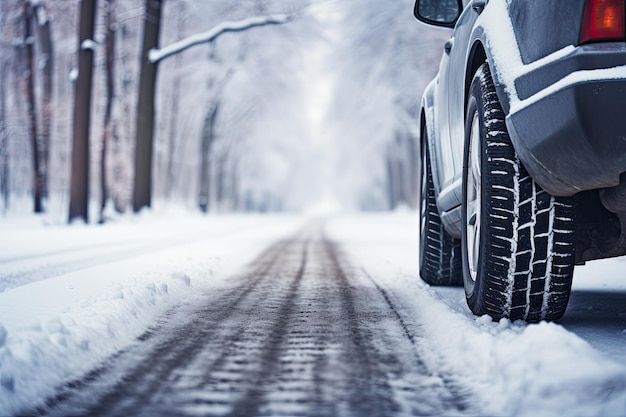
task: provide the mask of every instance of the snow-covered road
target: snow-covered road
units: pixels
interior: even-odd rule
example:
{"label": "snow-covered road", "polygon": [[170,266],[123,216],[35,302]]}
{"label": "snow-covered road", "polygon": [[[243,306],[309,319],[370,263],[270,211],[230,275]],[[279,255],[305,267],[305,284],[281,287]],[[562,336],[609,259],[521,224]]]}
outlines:
{"label": "snow-covered road", "polygon": [[472,316],[465,305],[462,288],[432,289],[417,278],[417,217],[413,212],[332,217],[320,224],[297,216],[143,219],[102,227],[46,227],[0,223],[0,285],[14,288],[0,294],[0,415],[34,411],[55,414],[85,412],[103,415],[139,414],[224,415],[542,415],[626,415],[626,262],[616,259],[578,269],[570,308],[561,322],[529,325]]}
{"label": "snow-covered road", "polygon": [[319,225],[314,225],[295,236],[272,245],[243,273],[231,279],[221,288],[208,292],[194,302],[181,307],[162,325],[141,336],[133,345],[107,362],[89,377],[65,386],[56,397],[64,399],[50,414],[55,415],[189,415],[282,416],[313,415],[337,416],[344,415],[367,416],[458,414],[459,409],[467,408],[458,388],[439,376],[431,374],[421,360],[416,349],[420,336],[408,329],[386,292],[362,271],[354,270],[345,262],[336,246],[322,237]]}

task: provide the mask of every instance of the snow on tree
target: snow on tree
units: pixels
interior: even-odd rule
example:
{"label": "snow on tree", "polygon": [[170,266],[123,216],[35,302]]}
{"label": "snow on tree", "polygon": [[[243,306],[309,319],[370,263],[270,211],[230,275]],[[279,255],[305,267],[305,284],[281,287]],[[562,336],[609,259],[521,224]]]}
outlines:
{"label": "snow on tree", "polygon": [[[164,3],[160,44],[167,45],[220,28],[227,22],[251,21],[262,16],[291,15],[291,23],[232,34],[226,33],[211,42],[185,50],[160,63],[155,108],[153,170],[153,197],[157,206],[171,201],[197,207],[200,198],[206,199],[206,211],[253,210],[298,210],[317,205],[321,199],[330,205],[361,209],[384,209],[415,202],[416,109],[425,83],[434,75],[447,32],[431,30],[413,20],[411,0],[376,1],[372,0],[307,1],[291,0],[181,0]],[[109,210],[126,211],[132,200],[134,142],[143,8],[142,0],[115,0],[113,71],[108,75],[106,9],[113,2],[101,0],[88,50],[94,53],[93,107],[89,147],[83,159],[90,160],[87,173],[93,192],[89,199],[111,205],[101,213],[101,221]],[[47,208],[57,222],[66,217],[70,184],[69,169],[73,91],[76,86],[67,76],[77,68],[78,2],[39,1],[46,11],[54,47],[52,114],[50,125]],[[0,68],[5,104],[0,109],[0,186],[6,205],[32,194],[32,159],[25,122],[25,100],[19,88],[21,47],[21,0],[2,0],[2,64]],[[210,120],[211,139],[208,154],[202,152],[206,120]],[[41,98],[43,82],[36,82],[35,93]],[[40,131],[44,130],[43,120],[37,123]],[[108,78],[112,76],[112,95]]]}
{"label": "snow on tree", "polygon": [[[156,73],[159,62],[171,56],[195,46],[214,41],[223,34],[231,32],[242,32],[258,27],[286,23],[290,20],[288,15],[256,16],[237,22],[223,22],[207,32],[193,35],[160,49],[158,48],[160,31],[162,2],[146,0],[144,30],[144,39],[141,54],[140,86],[138,102],[135,159],[135,174],[133,204],[133,208],[136,213],[143,208],[151,206],[152,192],[152,170],[154,115],[154,99],[156,83]],[[205,161],[204,154],[209,152],[210,147],[203,146],[203,162]],[[237,194],[233,193],[229,199],[237,199]]]}

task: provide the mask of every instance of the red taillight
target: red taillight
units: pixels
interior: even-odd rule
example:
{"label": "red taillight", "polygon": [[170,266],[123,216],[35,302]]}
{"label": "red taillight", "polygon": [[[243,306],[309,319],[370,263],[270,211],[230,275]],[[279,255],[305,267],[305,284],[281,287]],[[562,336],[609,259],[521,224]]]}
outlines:
{"label": "red taillight", "polygon": [[625,0],[587,0],[586,2],[580,37],[580,43],[601,41],[624,40],[626,36],[625,29],[626,24],[625,7]]}

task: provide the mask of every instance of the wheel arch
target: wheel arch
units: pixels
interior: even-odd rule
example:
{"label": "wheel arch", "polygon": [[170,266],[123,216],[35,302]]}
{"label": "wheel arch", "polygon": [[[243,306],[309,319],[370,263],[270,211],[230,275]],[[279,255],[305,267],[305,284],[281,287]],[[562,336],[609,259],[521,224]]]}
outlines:
{"label": "wheel arch", "polygon": [[464,115],[467,115],[467,106],[470,92],[470,88],[474,75],[483,63],[488,62],[486,51],[483,44],[480,40],[476,40],[473,45],[468,56],[465,73],[464,94]]}
{"label": "wheel arch", "polygon": [[422,106],[420,113],[420,123],[419,128],[420,138],[419,142],[420,146],[420,153],[422,156],[425,149],[425,137],[424,133],[426,128],[426,114],[424,109]]}
{"label": "wheel arch", "polygon": [[[422,153],[426,148],[426,140],[428,140],[428,148],[430,153],[430,157],[436,159],[436,148],[435,146],[437,131],[435,127],[434,91],[436,87],[437,80],[435,77],[427,86],[423,94],[420,109],[420,155],[423,156]],[[440,189],[439,176],[437,170],[433,170],[432,174],[435,190],[435,194],[438,196]],[[423,133],[425,132],[429,133],[426,135]]]}

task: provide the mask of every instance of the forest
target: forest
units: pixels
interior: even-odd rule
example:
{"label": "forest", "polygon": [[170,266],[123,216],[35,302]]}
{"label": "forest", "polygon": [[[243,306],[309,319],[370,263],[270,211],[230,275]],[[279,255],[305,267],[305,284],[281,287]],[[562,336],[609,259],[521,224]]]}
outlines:
{"label": "forest", "polygon": [[435,73],[446,32],[429,29],[413,20],[411,1],[337,0],[243,0],[235,3],[227,0],[3,0],[0,4],[0,213],[31,212],[45,215],[53,222],[106,222],[112,215],[172,204],[194,207],[204,213],[293,211],[310,209],[323,204],[350,210],[386,210],[404,206],[414,209],[417,199],[418,140],[417,111],[422,90]]}

